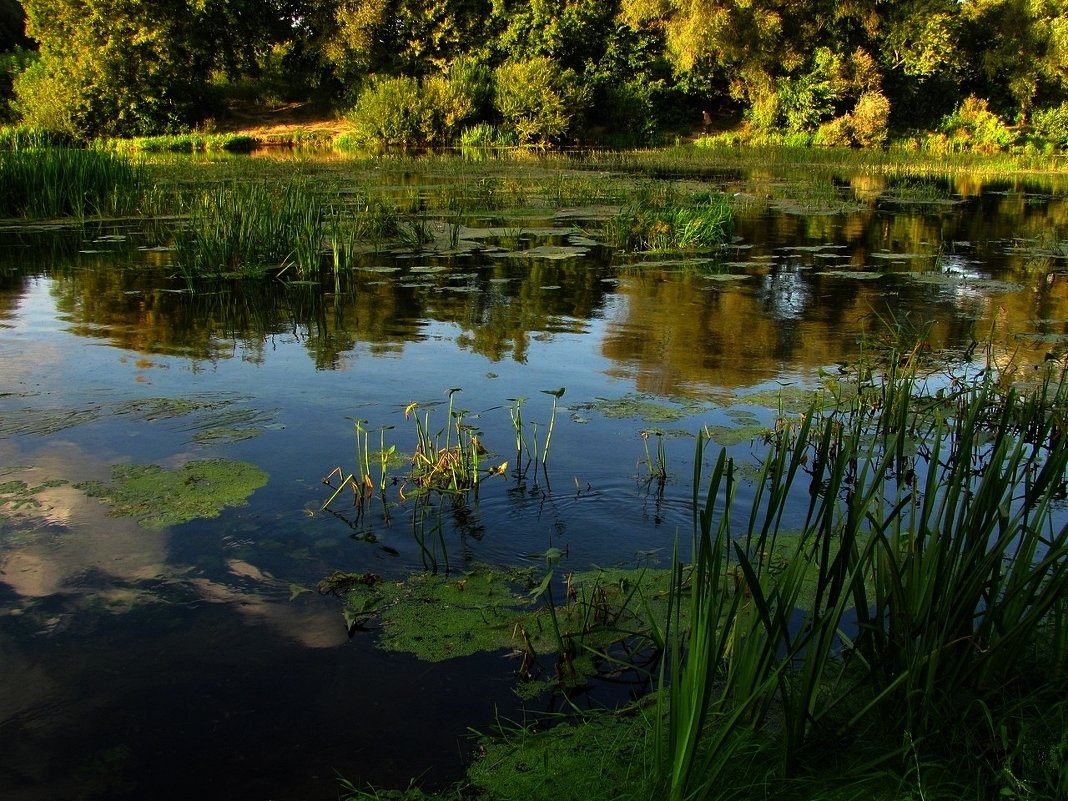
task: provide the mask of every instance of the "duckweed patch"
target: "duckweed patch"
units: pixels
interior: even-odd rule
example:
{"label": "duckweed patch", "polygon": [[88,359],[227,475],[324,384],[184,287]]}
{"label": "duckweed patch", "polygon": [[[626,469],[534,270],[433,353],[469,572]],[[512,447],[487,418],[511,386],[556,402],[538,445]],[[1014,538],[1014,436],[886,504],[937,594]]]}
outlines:
{"label": "duckweed patch", "polygon": [[774,410],[779,410],[783,413],[792,414],[799,414],[808,411],[815,402],[818,408],[835,404],[835,399],[825,387],[807,388],[802,388],[790,386],[785,386],[780,388],[763,390],[739,397],[737,402]]}
{"label": "duckweed patch", "polygon": [[648,741],[654,736],[651,720],[641,715],[625,716],[600,715],[582,724],[565,723],[543,730],[525,729],[481,742],[481,756],[468,770],[468,782],[496,801],[530,801],[534,799],[582,799],[592,801],[625,798],[649,798],[655,795],[648,783],[654,772],[649,762],[652,752]]}
{"label": "duckweed patch", "polygon": [[709,426],[705,428],[705,435],[712,441],[719,445],[726,447],[738,445],[761,438],[768,433],[768,427],[757,425],[735,427],[729,426]]}
{"label": "duckweed patch", "polygon": [[616,399],[596,398],[591,401],[577,404],[571,407],[574,412],[593,411],[612,419],[640,419],[648,423],[669,423],[704,411],[705,407],[701,404],[688,399],[671,399],[669,403],[654,401],[651,396],[639,394],[630,394]]}
{"label": "duckweed patch", "polygon": [[380,628],[379,646],[386,650],[411,653],[426,661],[435,662],[485,651],[501,650],[511,647],[514,625],[533,610],[534,602],[525,591],[533,583],[533,570],[518,568],[497,570],[481,567],[460,577],[423,573],[417,574],[402,582],[366,580],[352,582],[345,590],[345,618],[350,627],[365,627],[376,620]]}
{"label": "duckweed patch", "polygon": [[268,474],[247,462],[218,459],[190,462],[178,470],[167,470],[157,465],[119,465],[112,469],[113,483],[90,482],[74,485],[92,497],[99,498],[112,507],[111,515],[135,517],[141,525],[152,528],[174,525],[195,519],[216,517],[227,507],[243,505],[255,490],[266,485]]}
{"label": "duckweed patch", "polygon": [[511,650],[525,661],[558,652],[562,644],[574,651],[569,656],[579,676],[597,673],[596,660],[589,655],[602,652],[624,639],[645,638],[652,627],[664,627],[671,576],[670,570],[621,568],[596,569],[579,573],[548,572],[537,586],[534,569],[479,567],[461,576],[419,573],[402,582],[389,582],[367,575],[336,574],[320,584],[320,592],[334,592],[345,597],[344,615],[350,631],[375,625],[380,634],[378,644],[382,649],[410,653],[430,663],[481,652]]}

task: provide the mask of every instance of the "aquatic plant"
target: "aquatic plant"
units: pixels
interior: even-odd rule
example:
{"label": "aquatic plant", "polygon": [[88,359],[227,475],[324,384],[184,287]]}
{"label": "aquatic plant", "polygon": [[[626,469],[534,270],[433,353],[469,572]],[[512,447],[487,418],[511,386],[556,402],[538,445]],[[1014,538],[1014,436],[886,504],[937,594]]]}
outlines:
{"label": "aquatic plant", "polygon": [[253,149],[257,143],[253,136],[245,134],[221,134],[191,132],[180,134],[97,140],[96,148],[127,153],[183,153],[206,152],[247,152]]}
{"label": "aquatic plant", "polygon": [[722,244],[730,236],[733,214],[729,198],[718,196],[692,206],[676,206],[660,207],[628,206],[620,211],[607,225],[606,235],[610,245],[627,251],[697,250],[714,248]]}
{"label": "aquatic plant", "polygon": [[[694,480],[695,517],[692,567],[676,567],[674,603],[689,612],[688,627],[671,617],[660,695],[659,775],[669,798],[707,798],[734,757],[774,716],[783,771],[812,745],[844,731],[909,731],[908,749],[883,752],[882,763],[891,766],[907,752],[935,752],[940,734],[964,723],[977,708],[997,706],[1007,687],[1036,670],[1048,687],[1065,670],[1064,587],[1068,572],[1068,527],[1052,527],[1052,504],[1063,492],[1068,459],[1062,425],[1068,394],[1063,374],[1052,374],[1032,393],[1007,392],[988,378],[925,395],[912,376],[891,372],[882,383],[840,408],[824,411],[814,408],[798,422],[777,430],[745,518],[735,527],[735,465],[722,451],[701,498],[703,438],[699,438]],[[784,518],[795,483],[807,488],[807,511],[784,561],[766,559],[781,548]]]}
{"label": "aquatic plant", "polygon": [[188,222],[177,229],[174,241],[176,266],[187,281],[209,276],[262,276],[270,270],[279,275],[292,267],[299,278],[317,277],[323,251],[323,206],[319,197],[302,184],[291,184],[277,192],[265,184],[235,184],[229,187],[203,192],[193,202]]}
{"label": "aquatic plant", "polygon": [[66,148],[18,148],[11,150],[0,149],[0,215],[39,218],[63,217],[110,216],[131,212],[139,200],[144,180],[144,170],[124,156],[110,153]]}
{"label": "aquatic plant", "polygon": [[242,505],[253,492],[266,484],[268,475],[253,465],[238,461],[215,459],[189,462],[180,470],[166,470],[157,465],[119,465],[112,469],[112,483],[90,482],[74,485],[92,497],[98,497],[110,505],[114,515],[136,517],[143,526],[155,528],[177,524],[198,518],[216,518],[225,507]]}

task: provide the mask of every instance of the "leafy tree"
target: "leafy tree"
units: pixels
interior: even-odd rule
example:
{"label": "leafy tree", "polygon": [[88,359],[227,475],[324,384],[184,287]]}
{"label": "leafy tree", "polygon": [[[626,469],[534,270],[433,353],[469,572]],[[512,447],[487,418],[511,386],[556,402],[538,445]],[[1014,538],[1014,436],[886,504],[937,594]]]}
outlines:
{"label": "leafy tree", "polygon": [[481,30],[489,13],[489,0],[337,0],[330,30],[323,37],[323,51],[345,84],[357,84],[369,73],[402,74],[418,77],[445,70],[449,63],[482,39]]}
{"label": "leafy tree", "polygon": [[209,84],[216,74],[256,73],[277,40],[295,35],[300,6],[283,0],[24,0],[28,34],[38,43],[40,59],[16,81],[17,104],[27,122],[59,128],[82,138],[98,134],[133,135],[170,131],[186,126],[208,112]]}
{"label": "leafy tree", "polygon": [[1025,122],[1036,98],[1043,94],[1063,97],[1068,87],[1068,3],[1063,0],[970,0],[961,7],[968,33],[967,39],[975,49],[973,53],[979,72],[986,82],[983,93],[992,99],[1003,99],[1002,106],[1014,105],[1020,122]]}
{"label": "leafy tree", "polygon": [[506,59],[517,60],[544,56],[552,59],[560,69],[582,72],[589,63],[597,62],[604,55],[607,40],[615,26],[614,20],[618,3],[614,0],[493,0],[489,26],[496,34],[492,47],[495,54]]}
{"label": "leafy tree", "polygon": [[868,73],[863,82],[876,87],[880,81],[875,60],[867,55],[878,24],[877,1],[836,2],[831,0],[622,0],[621,16],[632,25],[659,28],[665,31],[667,52],[678,72],[705,76],[699,80],[713,92],[721,91],[748,107],[748,118],[757,129],[773,129],[785,124],[792,131],[813,130],[822,120],[832,115],[864,88],[851,89],[851,73]]}

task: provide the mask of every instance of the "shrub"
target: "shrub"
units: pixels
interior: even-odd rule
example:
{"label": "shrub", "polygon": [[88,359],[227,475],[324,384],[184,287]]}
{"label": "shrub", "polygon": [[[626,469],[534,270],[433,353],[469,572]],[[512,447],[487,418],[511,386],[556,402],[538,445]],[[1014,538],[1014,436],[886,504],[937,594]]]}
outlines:
{"label": "shrub", "polygon": [[844,115],[833,119],[819,126],[813,138],[813,144],[826,147],[847,147],[852,145],[854,140],[852,120],[850,115]]}
{"label": "shrub", "polygon": [[1001,118],[989,110],[987,100],[969,96],[958,107],[953,113],[943,118],[938,131],[946,137],[950,150],[962,150],[994,151],[1008,147],[1015,141],[1015,135]]}
{"label": "shrub", "polygon": [[563,78],[554,61],[546,57],[537,57],[521,61],[510,61],[498,67],[494,75],[494,105],[508,126],[514,131],[520,143],[524,144],[537,141],[546,144],[563,136],[568,129],[572,116],[569,112]]}
{"label": "shrub", "polygon": [[861,94],[853,110],[849,116],[852,138],[859,145],[863,147],[881,147],[886,141],[888,134],[888,127],[890,112],[890,101],[880,91],[868,91]]}
{"label": "shrub", "polygon": [[424,118],[424,104],[419,83],[414,77],[373,78],[370,85],[359,95],[355,108],[346,116],[353,126],[353,134],[359,141],[404,145],[426,141]]}
{"label": "shrub", "polygon": [[1034,133],[1039,137],[1059,149],[1068,148],[1068,101],[1058,106],[1050,108],[1037,110],[1032,113],[1031,122]]}

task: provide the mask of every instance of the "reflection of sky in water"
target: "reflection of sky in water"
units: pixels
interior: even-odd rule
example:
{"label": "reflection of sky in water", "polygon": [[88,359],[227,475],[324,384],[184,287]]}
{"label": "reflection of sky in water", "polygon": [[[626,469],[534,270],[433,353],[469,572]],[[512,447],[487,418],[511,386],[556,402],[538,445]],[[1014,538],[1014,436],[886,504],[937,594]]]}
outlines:
{"label": "reflection of sky in water", "polygon": [[798,265],[785,264],[778,266],[761,279],[761,306],[772,319],[779,320],[799,319],[805,314],[811,301],[811,292]]}

